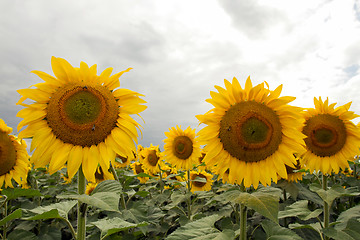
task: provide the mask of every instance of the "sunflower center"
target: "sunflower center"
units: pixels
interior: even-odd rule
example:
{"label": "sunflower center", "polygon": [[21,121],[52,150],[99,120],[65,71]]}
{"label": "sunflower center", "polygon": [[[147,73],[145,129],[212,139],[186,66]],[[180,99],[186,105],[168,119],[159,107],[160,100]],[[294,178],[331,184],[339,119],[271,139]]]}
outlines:
{"label": "sunflower center", "polygon": [[306,146],[316,155],[322,157],[331,156],[335,154],[341,150],[345,144],[347,135],[346,128],[342,120],[335,116],[328,114],[320,114],[310,118],[307,120],[303,129],[303,133],[308,137],[305,140]]}
{"label": "sunflower center", "polygon": [[156,166],[158,162],[159,158],[157,155],[155,150],[151,150],[148,155],[148,161],[151,166]]}
{"label": "sunflower center", "polygon": [[16,162],[16,151],[14,146],[8,134],[1,132],[0,133],[0,176],[5,174],[9,172],[14,166]]}
{"label": "sunflower center", "polygon": [[120,159],[122,164],[126,163],[128,159],[129,158],[118,155],[117,157]]}
{"label": "sunflower center", "polygon": [[246,102],[240,102],[230,108],[224,115],[220,123],[219,137],[225,150],[232,156],[242,161],[249,162],[254,162],[264,160],[275,152],[280,144],[282,139],[282,127],[279,119],[276,113],[270,108],[260,103],[253,101],[248,101]]}
{"label": "sunflower center", "polygon": [[202,178],[206,180],[207,180],[206,176],[205,176],[202,174],[195,174],[194,176],[193,174],[191,181],[192,179],[192,182],[193,186],[201,188],[202,187],[207,184],[205,183],[207,182],[202,182],[194,180],[198,177],[198,178]]}
{"label": "sunflower center", "polygon": [[188,159],[191,155],[193,151],[193,143],[192,141],[189,137],[185,136],[178,136],[174,139],[173,146],[173,152],[176,157],[180,159]]}
{"label": "sunflower center", "polygon": [[86,146],[96,145],[105,140],[105,139],[116,126],[119,110],[116,100],[110,91],[103,86],[99,85],[86,86],[79,84],[70,84],[63,87],[58,90],[52,95],[47,108],[47,114],[46,118],[49,126],[52,130],[55,136],[64,142],[85,147]]}

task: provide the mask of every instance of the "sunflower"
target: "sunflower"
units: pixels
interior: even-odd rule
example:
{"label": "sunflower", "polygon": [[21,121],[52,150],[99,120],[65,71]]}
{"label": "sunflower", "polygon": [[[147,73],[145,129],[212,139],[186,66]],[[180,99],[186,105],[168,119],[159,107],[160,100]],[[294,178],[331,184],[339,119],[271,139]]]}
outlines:
{"label": "sunflower", "polygon": [[95,183],[89,182],[86,186],[85,194],[90,195],[91,195],[93,191],[96,187],[98,184],[99,183]]}
{"label": "sunflower", "polygon": [[213,181],[212,179],[213,175],[203,170],[199,170],[195,171],[194,170],[190,170],[191,190],[191,192],[200,191],[210,191],[212,186]]}
{"label": "sunflower", "polygon": [[[142,163],[138,162],[134,162],[131,164],[130,165],[133,170],[133,173],[137,175],[137,174],[144,173],[148,174],[146,169],[144,168]],[[146,183],[149,179],[149,177],[137,177],[141,184],[142,183]]]}
{"label": "sunflower", "polygon": [[338,173],[340,168],[343,169],[349,167],[348,160],[359,153],[360,139],[360,130],[351,120],[359,116],[348,110],[350,109],[351,102],[335,108],[336,102],[329,105],[328,98],[323,102],[320,96],[319,99],[314,98],[314,102],[315,108],[310,108],[304,111],[305,124],[302,131],[306,136],[305,141],[307,150],[303,157],[305,166],[311,171],[320,171],[324,174]]}
{"label": "sunflower", "polygon": [[136,155],[134,151],[133,154],[129,156],[125,157],[121,156],[117,154],[114,163],[113,161],[114,167],[114,168],[121,169],[119,168],[124,168],[130,165],[132,161],[136,159]]}
{"label": "sunflower", "polygon": [[151,143],[150,147],[145,148],[140,152],[139,157],[139,162],[143,164],[143,165],[151,174],[155,174],[159,172],[160,171],[159,166],[160,161],[161,163],[161,155],[160,151],[159,146],[153,146]]}
{"label": "sunflower", "polygon": [[[19,138],[32,138],[31,151],[35,150],[32,156],[32,160],[35,168],[43,167],[49,164],[49,170],[51,174],[59,170],[67,163],[67,171],[71,179],[81,166],[87,180],[94,182],[96,169],[99,163],[103,169],[109,169],[110,162],[114,160],[116,155],[129,156],[135,149],[134,141],[137,142],[137,128],[141,126],[128,115],[133,114],[138,114],[147,108],[142,104],[146,102],[140,98],[141,94],[127,89],[115,89],[120,86],[119,78],[123,73],[128,72],[131,68],[111,76],[112,68],[105,69],[98,77],[95,64],[89,68],[87,64],[81,61],[80,68],[74,68],[64,59],[52,57],[51,62],[55,77],[40,71],[32,71],[46,82],[36,84],[31,88],[17,90],[22,96],[17,104],[27,107],[18,112],[17,117],[25,118],[18,124],[18,132],[23,126],[28,125],[26,129],[19,133]],[[28,99],[35,101],[29,105],[23,102]]]}
{"label": "sunflower", "polygon": [[303,165],[301,163],[301,159],[299,158],[294,154],[294,156],[296,160],[296,165],[294,166],[287,166],[286,164],[287,177],[286,181],[289,182],[296,182],[302,180],[303,175],[305,175],[305,172],[299,170],[303,169]]}
{"label": "sunflower", "polygon": [[12,128],[7,126],[4,121],[0,118],[0,188],[5,187],[5,188],[9,187],[13,188],[12,179],[14,179],[20,186],[27,187],[27,177],[30,165],[29,161],[29,157],[26,150],[26,144],[24,140],[17,138],[12,135],[8,135],[12,132]]}
{"label": "sunflower", "polygon": [[180,126],[176,126],[171,128],[169,132],[165,132],[167,139],[164,140],[165,143],[164,148],[164,154],[165,160],[173,166],[179,169],[183,169],[187,170],[192,169],[194,165],[198,165],[199,161],[198,159],[201,155],[200,146],[195,135],[195,129],[192,129],[189,127],[183,131]]}
{"label": "sunflower", "polygon": [[208,125],[198,132],[200,145],[205,145],[206,154],[204,161],[207,166],[214,166],[214,170],[223,173],[229,168],[229,183],[244,183],[244,187],[258,187],[259,182],[266,186],[271,184],[271,178],[277,183],[277,173],[283,178],[287,178],[286,165],[290,166],[297,163],[291,155],[296,152],[301,153],[305,150],[303,146],[304,135],[300,132],[303,122],[300,108],[288,105],[296,97],[279,97],[282,89],[282,85],[271,91],[262,83],[253,87],[250,78],[246,79],[245,89],[242,89],[237,79],[233,78],[232,83],[224,79],[226,89],[215,85],[218,92],[209,92],[212,98],[205,100],[215,107],[203,115],[196,116],[200,122]]}

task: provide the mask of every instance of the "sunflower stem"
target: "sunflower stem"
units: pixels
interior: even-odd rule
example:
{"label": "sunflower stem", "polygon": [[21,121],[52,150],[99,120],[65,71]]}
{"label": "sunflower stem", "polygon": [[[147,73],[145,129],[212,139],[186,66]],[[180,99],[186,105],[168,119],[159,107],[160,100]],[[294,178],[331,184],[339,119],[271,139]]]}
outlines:
{"label": "sunflower stem", "polygon": [[126,205],[125,198],[123,192],[123,187],[119,178],[113,165],[113,164],[110,163],[110,169],[115,179],[115,180],[119,182],[121,186],[120,201],[121,205],[123,209],[126,209]]}
{"label": "sunflower stem", "polygon": [[[77,218],[77,240],[85,240],[86,234],[86,218],[87,206],[86,204],[81,202],[82,201],[78,201],[78,205],[77,210],[78,213]],[[78,172],[78,194],[80,195],[85,194],[86,186],[86,180],[81,165]]]}
{"label": "sunflower stem", "polygon": [[160,165],[158,165],[158,166],[160,170],[160,174],[159,172],[160,181],[159,179],[160,183],[160,193],[162,194],[164,190],[164,182],[162,176],[162,170]]}
{"label": "sunflower stem", "polygon": [[[245,205],[241,203],[240,204],[240,234],[239,239],[242,240],[246,240],[247,234],[246,235],[247,231],[247,209]],[[242,182],[240,186],[241,193],[242,192],[246,192],[246,189],[243,182]]]}
{"label": "sunflower stem", "polygon": [[[284,204],[287,200],[286,191],[287,190],[283,189],[283,198]],[[285,216],[284,221],[284,227],[287,227],[287,220]]]}
{"label": "sunflower stem", "polygon": [[191,220],[191,194],[192,196],[191,189],[191,183],[190,174],[190,170],[187,170],[187,177],[188,181],[187,182],[188,192],[189,196],[187,200],[188,214],[188,219]]}
{"label": "sunflower stem", "polygon": [[[8,200],[6,199],[4,203],[4,218],[8,217],[7,216],[8,208]],[[5,223],[3,227],[3,237],[2,239],[6,240],[7,236],[7,223]]]}
{"label": "sunflower stem", "polygon": [[[328,203],[324,200],[323,206],[324,216],[324,220],[323,218],[324,224],[324,228],[328,228],[329,226],[329,207]],[[327,191],[328,184],[327,183],[327,177],[324,173],[322,176],[322,186],[323,190]],[[326,236],[323,238],[326,240],[330,239]]]}

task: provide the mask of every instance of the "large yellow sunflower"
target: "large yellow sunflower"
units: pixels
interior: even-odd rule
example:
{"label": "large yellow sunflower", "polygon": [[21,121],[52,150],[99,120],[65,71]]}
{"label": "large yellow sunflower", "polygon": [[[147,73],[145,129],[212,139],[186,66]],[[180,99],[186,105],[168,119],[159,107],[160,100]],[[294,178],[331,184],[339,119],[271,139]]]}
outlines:
{"label": "large yellow sunflower", "polygon": [[143,165],[151,174],[155,174],[159,172],[160,171],[159,166],[159,164],[161,160],[161,153],[159,147],[160,146],[153,146],[151,143],[150,147],[144,148],[144,149],[140,151],[138,158],[139,158],[139,162],[143,164]]}
{"label": "large yellow sunflower", "polygon": [[26,186],[27,182],[27,178],[29,167],[29,157],[26,150],[26,145],[25,141],[18,138],[12,135],[8,135],[12,132],[12,128],[8,127],[2,119],[0,119],[0,188],[5,187],[5,188],[9,187],[13,188],[12,179],[14,179],[18,184],[22,186]]}
{"label": "large yellow sunflower", "polygon": [[[120,85],[119,78],[124,72],[128,72],[131,68],[111,76],[112,68],[105,69],[98,77],[95,64],[89,68],[87,64],[81,61],[80,68],[74,68],[64,59],[52,57],[51,63],[55,77],[40,71],[32,71],[46,82],[36,84],[31,88],[17,90],[22,96],[18,104],[27,107],[18,112],[17,116],[24,118],[18,125],[18,132],[24,125],[29,126],[18,135],[22,138],[32,138],[31,151],[35,149],[31,159],[34,164],[35,168],[42,167],[49,164],[49,170],[51,174],[59,170],[67,162],[68,175],[71,179],[81,166],[87,180],[94,182],[96,169],[99,163],[103,169],[109,169],[110,161],[114,160],[116,154],[128,157],[135,149],[134,141],[137,142],[137,129],[140,125],[128,114],[138,114],[146,108],[142,103],[146,102],[138,97],[143,95],[127,89],[117,89]],[[29,105],[24,103],[27,98],[36,101]]]}
{"label": "large yellow sunflower", "polygon": [[352,159],[355,155],[359,154],[360,138],[360,131],[351,120],[359,116],[348,110],[350,109],[351,102],[335,108],[336,103],[330,104],[329,106],[328,98],[323,102],[320,96],[319,99],[314,98],[314,102],[315,108],[310,108],[305,111],[304,110],[305,124],[303,128],[303,132],[306,136],[305,141],[307,150],[303,157],[305,167],[313,171],[320,171],[324,174],[338,173],[340,168],[344,170],[348,166],[348,160]]}
{"label": "large yellow sunflower", "polygon": [[271,179],[276,182],[278,173],[283,178],[287,178],[286,165],[293,166],[297,163],[291,154],[304,152],[303,141],[304,135],[300,132],[303,122],[300,108],[288,105],[296,97],[279,97],[282,89],[282,85],[271,91],[262,83],[254,87],[249,77],[245,84],[245,89],[242,89],[237,79],[233,78],[232,83],[224,79],[226,89],[215,85],[218,92],[209,92],[212,98],[205,100],[215,107],[203,115],[196,116],[200,122],[208,125],[198,132],[200,145],[205,145],[206,154],[204,161],[207,166],[214,166],[214,172],[224,173],[229,169],[228,179],[231,184],[244,182],[245,188],[253,185],[256,189],[260,181],[265,186],[271,184]]}
{"label": "large yellow sunflower", "polygon": [[165,144],[164,145],[164,155],[165,161],[169,163],[174,167],[187,170],[192,169],[194,165],[198,165],[201,154],[200,146],[196,137],[195,133],[195,129],[192,129],[189,127],[183,131],[180,126],[176,126],[171,128],[169,132],[165,132],[167,139],[164,140]]}

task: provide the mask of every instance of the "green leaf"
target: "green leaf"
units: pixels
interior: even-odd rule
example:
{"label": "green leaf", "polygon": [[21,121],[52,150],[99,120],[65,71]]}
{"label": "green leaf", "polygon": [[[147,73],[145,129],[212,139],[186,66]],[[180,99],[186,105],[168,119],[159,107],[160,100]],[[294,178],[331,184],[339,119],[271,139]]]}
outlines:
{"label": "green leaf", "polygon": [[278,192],[282,192],[280,189],[274,190],[276,188],[269,188],[269,191],[263,190],[257,191],[253,193],[249,194],[250,193],[243,192],[236,190],[229,191],[222,194],[222,198],[226,198],[228,202],[229,201],[237,203],[242,204],[254,210],[260,214],[268,218],[276,223],[278,222],[279,201]]}
{"label": "green leaf", "polygon": [[286,207],[285,210],[279,212],[279,219],[287,217],[299,217],[300,219],[305,221],[318,216],[322,213],[322,209],[316,209],[315,211],[311,212],[308,208],[308,200],[301,200],[296,202],[291,205]]}
{"label": "green leaf", "polygon": [[278,180],[277,186],[278,186],[285,190],[292,196],[292,198],[296,200],[299,193],[299,189],[296,183],[292,182],[289,182],[285,180],[280,180],[279,182]]}
{"label": "green leaf", "polygon": [[36,208],[27,210],[27,212],[31,214],[32,216],[26,217],[22,219],[29,220],[49,219],[54,218],[63,218],[67,219],[68,212],[77,204],[77,201],[65,201],[57,203],[46,206],[40,206]]}
{"label": "green leaf", "polygon": [[261,224],[267,236],[267,240],[301,240],[303,239],[294,232],[289,229],[282,227],[277,224],[267,220],[263,220]]}
{"label": "green leaf", "polygon": [[290,229],[310,229],[316,232],[320,235],[322,235],[321,230],[322,232],[322,227],[319,222],[315,222],[317,223],[305,224],[301,224],[297,223],[291,224],[289,226]]}
{"label": "green leaf", "polygon": [[118,181],[114,180],[106,180],[101,182],[100,182],[93,191],[92,194],[92,195],[98,192],[109,192],[120,193],[122,192],[122,188],[120,183]]}
{"label": "green leaf", "polygon": [[32,189],[14,188],[6,188],[1,191],[1,194],[6,196],[8,201],[9,200],[15,199],[19,197],[31,197],[42,196],[42,195],[39,191],[39,190]]}
{"label": "green leaf", "polygon": [[113,211],[117,212],[119,211],[118,204],[119,206],[120,195],[116,193],[112,192],[98,192],[96,193],[95,193],[90,196],[85,194],[81,195],[61,195],[57,196],[57,198],[66,199],[73,199],[78,200],[91,206],[96,207],[102,210],[109,211]]}
{"label": "green leaf", "polygon": [[17,209],[14,211],[9,215],[1,220],[0,221],[0,226],[2,226],[6,224],[8,222],[15,219],[20,218],[21,218],[22,214],[22,209]]}
{"label": "green leaf", "polygon": [[310,190],[315,192],[326,202],[330,205],[331,205],[334,200],[339,197],[344,196],[356,196],[360,194],[355,187],[349,188],[344,189],[342,186],[337,184],[332,186],[331,188],[326,191],[323,189],[322,188],[320,184],[315,183],[310,185]]}
{"label": "green leaf", "polygon": [[95,222],[90,223],[97,227],[101,230],[101,239],[103,239],[115,233],[123,231],[131,228],[142,227],[147,225],[149,223],[144,222],[135,224],[136,223],[131,223],[124,220],[120,218],[109,218],[105,219],[102,219]]}
{"label": "green leaf", "polygon": [[335,229],[340,230],[345,228],[347,224],[350,219],[354,218],[358,220],[360,219],[360,205],[356,205],[356,206],[349,209],[345,211],[340,214],[336,221],[339,222],[339,223],[335,225]]}
{"label": "green leaf", "polygon": [[16,229],[10,233],[7,238],[9,240],[20,240],[18,239],[25,240],[38,240],[38,237],[33,233],[32,232],[20,229]]}
{"label": "green leaf", "polygon": [[350,219],[347,224],[345,229],[339,230],[334,229],[336,228],[331,227],[324,229],[323,230],[324,234],[329,237],[334,239],[345,240],[356,240],[360,239],[360,222],[354,219]]}
{"label": "green leaf", "polygon": [[178,228],[167,237],[166,240],[185,240],[190,239],[197,240],[204,239],[202,240],[209,239],[215,239],[221,232],[217,229],[214,227],[214,223],[221,217],[217,215],[213,215],[211,216],[205,217],[196,221],[190,222]]}

